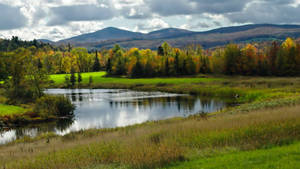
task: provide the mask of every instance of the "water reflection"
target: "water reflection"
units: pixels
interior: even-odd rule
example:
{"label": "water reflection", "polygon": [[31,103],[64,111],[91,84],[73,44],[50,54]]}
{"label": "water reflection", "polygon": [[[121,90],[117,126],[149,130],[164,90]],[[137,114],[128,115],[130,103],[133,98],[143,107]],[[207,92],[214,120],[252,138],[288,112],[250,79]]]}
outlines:
{"label": "water reflection", "polygon": [[56,122],[5,131],[1,132],[0,137],[0,143],[3,143],[26,136],[34,136],[48,132],[54,132],[62,135],[74,131],[92,128],[107,128],[120,127],[144,122],[148,121],[165,119],[175,117],[184,117],[201,112],[209,113],[210,112],[214,112],[225,107],[226,105],[223,101],[206,98],[201,98],[193,96],[173,94],[158,92],[139,92],[127,90],[92,89],[78,89],[74,90],[64,89],[50,89],[46,92],[52,94],[59,94],[67,96],[76,105],[75,116],[73,119],[63,119]]}

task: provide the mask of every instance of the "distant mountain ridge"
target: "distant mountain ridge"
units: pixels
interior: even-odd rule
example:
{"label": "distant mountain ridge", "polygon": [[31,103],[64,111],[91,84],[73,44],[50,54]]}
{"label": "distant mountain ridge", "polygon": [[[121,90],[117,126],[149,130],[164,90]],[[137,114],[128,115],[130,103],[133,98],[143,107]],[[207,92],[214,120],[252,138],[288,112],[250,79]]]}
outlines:
{"label": "distant mountain ridge", "polygon": [[300,37],[300,25],[286,25],[264,24],[253,24],[249,25],[225,27],[201,32],[196,32],[183,29],[174,28],[170,28],[154,31],[146,34],[138,32],[134,32],[111,27],[110,27],[91,33],[84,34],[55,42],[57,45],[70,43],[75,46],[80,46],[90,48],[110,48],[117,43],[126,48],[136,47],[141,48],[148,48],[153,49],[158,47],[161,43],[165,41],[176,47],[183,47],[192,44],[200,44],[207,48],[226,44],[232,42],[250,41],[261,40],[276,39],[281,40],[287,37],[292,37],[296,39]]}

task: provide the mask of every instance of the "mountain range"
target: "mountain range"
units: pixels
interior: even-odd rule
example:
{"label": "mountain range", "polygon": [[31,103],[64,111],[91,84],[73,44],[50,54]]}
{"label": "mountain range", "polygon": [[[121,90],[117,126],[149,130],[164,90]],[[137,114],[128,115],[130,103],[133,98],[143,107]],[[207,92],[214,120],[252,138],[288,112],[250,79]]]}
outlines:
{"label": "mountain range", "polygon": [[253,24],[251,25],[236,26],[230,27],[225,27],[202,32],[196,32],[182,29],[170,28],[151,32],[146,34],[138,32],[133,32],[112,27],[110,27],[91,33],[84,34],[55,42],[43,39],[42,42],[54,44],[55,45],[70,44],[74,46],[86,47],[90,49],[97,48],[110,48],[117,44],[118,44],[125,48],[133,48],[131,47],[156,49],[162,42],[167,42],[175,47],[184,47],[191,44],[199,44],[206,48],[208,48],[227,44],[232,42],[237,43],[254,41],[283,40],[288,37],[291,37],[296,39],[300,37],[300,25],[285,25],[263,24]]}

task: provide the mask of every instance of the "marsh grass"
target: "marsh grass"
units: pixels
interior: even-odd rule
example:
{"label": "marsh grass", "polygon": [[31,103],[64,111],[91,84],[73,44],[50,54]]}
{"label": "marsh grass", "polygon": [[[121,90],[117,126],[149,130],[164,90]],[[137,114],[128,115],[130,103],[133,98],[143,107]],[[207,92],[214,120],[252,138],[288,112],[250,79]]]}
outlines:
{"label": "marsh grass", "polygon": [[15,144],[0,147],[0,164],[5,164],[5,168],[86,168],[92,166],[116,166],[134,168],[155,168],[165,166],[173,162],[186,160],[190,159],[192,152],[196,151],[204,153],[208,149],[226,149],[226,147],[232,147],[238,151],[253,150],[263,148],[269,148],[276,146],[287,145],[295,141],[300,140],[300,106],[291,106],[274,109],[266,109],[248,112],[247,114],[223,114],[202,119],[195,117],[184,119],[179,118],[170,120],[154,122],[150,122],[140,125],[116,129],[106,130],[91,130],[75,132],[62,137],[52,137],[48,144],[43,138],[34,142],[25,144]]}

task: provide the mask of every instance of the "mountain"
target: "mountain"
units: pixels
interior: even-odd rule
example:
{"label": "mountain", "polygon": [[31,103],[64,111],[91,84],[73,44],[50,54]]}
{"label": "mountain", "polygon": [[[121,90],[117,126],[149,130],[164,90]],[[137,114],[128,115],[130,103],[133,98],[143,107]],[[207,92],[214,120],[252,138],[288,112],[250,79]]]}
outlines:
{"label": "mountain", "polygon": [[113,39],[125,39],[140,38],[144,35],[141,33],[133,32],[116,28],[112,27],[108,27],[108,28],[103,29],[92,33],[84,34],[67,39],[59,41],[58,43],[79,43],[77,42],[83,43],[87,43],[96,42]]}
{"label": "mountain", "polygon": [[50,41],[52,40],[42,39],[38,39],[37,41],[44,43],[54,44],[56,42]]}
{"label": "mountain", "polygon": [[251,25],[225,27],[202,32],[195,32],[183,29],[169,28],[151,32],[147,34],[123,30],[111,27],[100,30],[96,32],[81,35],[56,42],[56,44],[65,44],[69,43],[75,46],[87,47],[88,48],[110,48],[117,44],[118,44],[125,48],[130,48],[134,47],[156,49],[161,43],[166,42],[170,43],[173,47],[184,47],[191,44],[199,44],[206,48],[208,48],[227,44],[232,42],[237,43],[259,41],[282,40],[288,37],[296,38],[300,38],[300,25],[285,25],[263,24],[253,24]]}
{"label": "mountain", "polygon": [[182,36],[191,35],[189,34],[195,33],[195,32],[187,30],[174,28],[166,28],[168,29],[164,29],[156,31],[151,32],[146,35],[147,38],[150,39],[169,38],[172,38]]}

